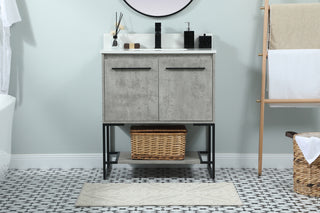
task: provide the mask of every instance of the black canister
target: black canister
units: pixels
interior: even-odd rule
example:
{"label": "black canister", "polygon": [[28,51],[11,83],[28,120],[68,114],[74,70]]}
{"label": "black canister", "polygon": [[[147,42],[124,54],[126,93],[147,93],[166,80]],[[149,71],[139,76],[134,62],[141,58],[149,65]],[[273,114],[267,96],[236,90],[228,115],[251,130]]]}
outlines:
{"label": "black canister", "polygon": [[203,36],[199,36],[199,48],[212,48],[212,36],[207,36],[205,33]]}

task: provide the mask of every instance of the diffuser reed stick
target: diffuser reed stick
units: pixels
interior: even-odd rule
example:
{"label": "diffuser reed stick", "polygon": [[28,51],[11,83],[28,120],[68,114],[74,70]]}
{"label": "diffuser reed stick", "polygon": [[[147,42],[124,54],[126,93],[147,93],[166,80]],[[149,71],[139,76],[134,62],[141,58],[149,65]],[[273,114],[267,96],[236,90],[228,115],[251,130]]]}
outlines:
{"label": "diffuser reed stick", "polygon": [[119,17],[119,22],[118,19],[118,15],[116,11],[116,23],[115,25],[116,27],[113,37],[114,38],[112,46],[118,46],[117,37],[118,39],[118,33],[119,33],[121,29],[120,25],[123,17],[123,15],[121,11]]}

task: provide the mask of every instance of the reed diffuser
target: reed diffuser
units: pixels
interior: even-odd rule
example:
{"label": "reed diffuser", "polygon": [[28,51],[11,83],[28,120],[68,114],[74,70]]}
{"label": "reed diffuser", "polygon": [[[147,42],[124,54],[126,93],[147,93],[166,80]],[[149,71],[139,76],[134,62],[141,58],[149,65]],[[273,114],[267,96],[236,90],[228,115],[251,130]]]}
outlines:
{"label": "reed diffuser", "polygon": [[121,24],[122,19],[123,15],[122,12],[120,12],[119,19],[118,21],[118,15],[116,11],[116,18],[115,31],[113,33],[113,40],[112,47],[117,47],[119,46],[118,42],[117,38],[118,40],[118,33],[120,32],[121,28],[122,28],[120,24]]}

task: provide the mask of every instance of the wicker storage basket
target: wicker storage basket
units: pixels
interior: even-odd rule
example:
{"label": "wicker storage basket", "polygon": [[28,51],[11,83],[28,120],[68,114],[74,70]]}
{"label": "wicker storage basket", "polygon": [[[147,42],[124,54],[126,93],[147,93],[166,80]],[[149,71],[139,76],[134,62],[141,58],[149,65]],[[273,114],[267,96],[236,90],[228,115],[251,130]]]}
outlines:
{"label": "wicker storage basket", "polygon": [[187,129],[182,124],[178,126],[131,126],[131,155],[132,159],[141,160],[183,160],[185,156],[185,145]]}
{"label": "wicker storage basket", "polygon": [[294,162],[293,169],[294,191],[296,192],[304,195],[320,197],[320,156],[313,162],[310,164],[305,160],[304,156],[297,143],[295,139],[296,134],[297,135],[305,137],[309,137],[313,136],[316,137],[320,137],[320,132],[308,132],[310,133],[305,133],[295,134],[293,137]]}

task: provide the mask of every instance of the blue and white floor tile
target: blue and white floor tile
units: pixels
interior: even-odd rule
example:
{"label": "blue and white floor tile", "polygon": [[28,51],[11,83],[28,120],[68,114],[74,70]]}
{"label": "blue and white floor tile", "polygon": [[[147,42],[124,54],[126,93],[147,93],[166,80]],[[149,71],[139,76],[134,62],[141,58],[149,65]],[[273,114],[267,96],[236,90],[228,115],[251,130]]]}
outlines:
{"label": "blue and white floor tile", "polygon": [[0,213],[19,212],[23,213],[28,212],[61,212],[65,213],[74,212],[88,212],[92,213],[113,212],[147,213],[150,212],[165,213],[169,212],[178,213],[183,212],[187,213],[226,212],[230,213],[247,212],[252,212],[256,213],[263,212],[279,212],[283,213],[288,212],[292,213],[297,212],[320,212],[320,198],[309,197],[297,194],[293,191],[292,174],[292,169],[286,169],[282,170],[274,169],[263,169],[263,175],[258,179],[256,169],[216,169],[216,182],[233,182],[236,187],[244,206],[168,206],[118,207],[102,207],[80,208],[74,206],[83,184],[87,182],[96,183],[106,183],[110,182],[117,183],[171,182],[212,182],[205,168],[183,168],[157,169],[125,168],[115,166],[107,180],[102,179],[102,169],[53,169],[43,170],[39,169],[17,170],[13,169],[9,170],[4,181],[0,182]]}

